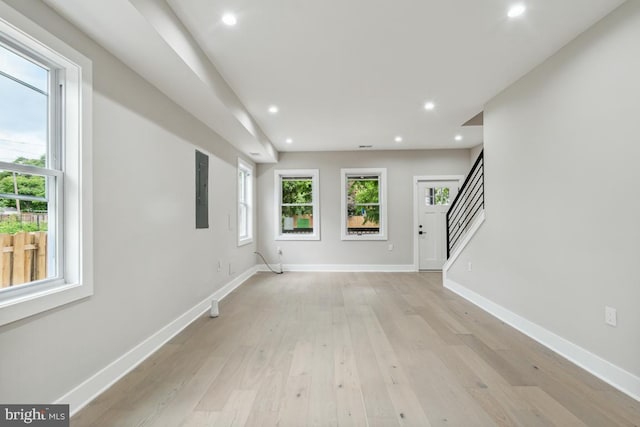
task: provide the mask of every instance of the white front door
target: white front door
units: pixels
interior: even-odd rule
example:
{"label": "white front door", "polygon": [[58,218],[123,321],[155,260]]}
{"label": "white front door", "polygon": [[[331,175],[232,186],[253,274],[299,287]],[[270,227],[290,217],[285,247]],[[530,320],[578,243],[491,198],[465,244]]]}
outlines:
{"label": "white front door", "polygon": [[419,181],[417,188],[418,195],[417,200],[418,229],[414,231],[418,234],[418,257],[420,270],[441,270],[446,260],[446,212],[458,193],[458,181]]}

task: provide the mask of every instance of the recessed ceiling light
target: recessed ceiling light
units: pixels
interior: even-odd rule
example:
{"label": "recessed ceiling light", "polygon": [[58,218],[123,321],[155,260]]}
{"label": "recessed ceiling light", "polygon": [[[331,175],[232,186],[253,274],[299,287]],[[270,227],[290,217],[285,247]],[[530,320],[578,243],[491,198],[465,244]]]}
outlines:
{"label": "recessed ceiling light", "polygon": [[510,7],[507,14],[509,18],[515,18],[520,16],[523,15],[526,10],[526,6],[524,4],[520,3],[521,4],[516,4]]}
{"label": "recessed ceiling light", "polygon": [[402,136],[396,136],[394,139],[396,143],[399,143],[403,141],[403,140]]}
{"label": "recessed ceiling light", "polygon": [[425,103],[424,108],[429,111],[434,110],[435,108],[435,104],[432,102],[430,101]]}
{"label": "recessed ceiling light", "polygon": [[237,23],[237,18],[235,14],[231,13],[225,13],[222,17],[222,21],[225,25],[230,26],[235,26]]}
{"label": "recessed ceiling light", "polygon": [[455,141],[459,141],[463,140],[463,136],[461,135],[457,135],[454,137]]}
{"label": "recessed ceiling light", "polygon": [[284,141],[288,144],[292,144],[293,143],[293,139],[292,138],[288,138]]}
{"label": "recessed ceiling light", "polygon": [[272,114],[274,114],[278,113],[279,109],[277,106],[273,105],[268,107],[268,112]]}

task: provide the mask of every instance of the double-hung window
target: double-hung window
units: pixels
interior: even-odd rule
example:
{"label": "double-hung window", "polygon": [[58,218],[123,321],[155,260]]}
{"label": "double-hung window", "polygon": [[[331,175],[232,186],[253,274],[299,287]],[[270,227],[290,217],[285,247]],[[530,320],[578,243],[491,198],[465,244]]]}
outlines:
{"label": "double-hung window", "polygon": [[253,194],[253,166],[239,158],[238,161],[238,245],[244,245],[253,242],[253,210],[252,206]]}
{"label": "double-hung window", "polygon": [[91,94],[91,62],[83,56],[8,6],[0,4],[0,65],[0,325],[41,312],[92,294],[91,243],[91,158],[90,154],[91,128],[90,100]]}
{"label": "double-hung window", "polygon": [[308,170],[275,170],[275,176],[276,240],[320,240],[320,233],[319,196],[318,170],[313,168]]}
{"label": "double-hung window", "polygon": [[361,169],[341,169],[342,221],[341,232],[342,240],[387,240],[386,175],[386,169],[359,168]]}

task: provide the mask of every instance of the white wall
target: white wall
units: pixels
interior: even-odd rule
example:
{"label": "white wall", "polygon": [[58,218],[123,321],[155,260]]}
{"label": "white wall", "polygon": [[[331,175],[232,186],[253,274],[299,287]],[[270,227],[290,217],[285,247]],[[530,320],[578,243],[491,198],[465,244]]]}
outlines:
{"label": "white wall", "polygon": [[[640,256],[640,150],[638,120],[640,112],[640,2],[630,1],[564,48],[554,56],[488,103],[485,110],[486,222],[448,274],[451,279],[492,301],[564,338],[636,376],[640,376],[640,271],[637,267]],[[618,308],[618,326],[614,328],[604,324],[604,305]],[[473,262],[473,272],[467,272],[468,261]]]}
{"label": "white wall", "polygon": [[[307,153],[280,153],[280,161],[277,165],[261,164],[258,168],[258,213],[259,249],[271,263],[278,260],[275,249],[277,245],[283,248],[283,264],[296,264],[397,265],[413,265],[413,175],[465,175],[469,168],[469,150],[446,150],[412,151],[398,151],[319,152]],[[340,193],[340,169],[354,167],[387,167],[388,217],[388,241],[340,241],[341,206]],[[274,169],[320,169],[321,241],[276,241],[274,226]],[[394,251],[388,251],[388,244],[394,244]]]}
{"label": "white wall", "polygon": [[[255,243],[238,248],[236,242],[236,165],[238,153],[226,142],[41,3],[33,1],[8,0],[9,4],[93,60],[93,95],[94,269],[95,296],[0,328],[0,403],[52,402],[189,309],[229,281],[228,262],[237,274],[255,265]],[[210,229],[194,230],[194,152],[196,148],[210,153]],[[232,216],[233,230],[228,230],[227,214]],[[215,270],[218,259],[223,261],[222,273]]]}
{"label": "white wall", "polygon": [[477,159],[480,153],[483,149],[483,144],[479,144],[479,145],[472,147],[469,151],[470,155],[469,160],[470,158],[470,168],[471,168]]}

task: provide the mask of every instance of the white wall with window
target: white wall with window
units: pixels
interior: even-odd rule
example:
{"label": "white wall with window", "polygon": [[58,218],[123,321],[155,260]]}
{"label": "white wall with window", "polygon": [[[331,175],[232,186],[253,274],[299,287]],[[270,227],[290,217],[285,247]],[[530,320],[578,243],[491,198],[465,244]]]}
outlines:
{"label": "white wall with window", "polygon": [[349,169],[341,169],[341,240],[387,240],[387,234],[386,173],[386,168],[353,168]]}
{"label": "white wall with window", "polygon": [[[64,189],[64,234],[70,233],[72,245],[65,249],[65,279],[73,289],[82,288],[93,267],[94,294],[89,297],[0,327],[0,402],[52,402],[71,403],[71,410],[77,409],[78,399],[68,400],[67,393],[88,398],[100,392],[107,381],[138,357],[137,352],[156,342],[150,339],[196,306],[255,265],[255,228],[253,243],[238,247],[235,215],[237,204],[237,159],[241,154],[222,138],[41,1],[0,0],[0,17],[81,66],[83,83],[91,76],[83,65],[60,47],[62,42],[41,37],[45,30],[89,58],[93,67],[93,92],[87,109],[81,109],[81,131],[93,140],[92,146],[75,147],[69,135],[65,138]],[[194,152],[196,148],[209,156],[210,228],[195,230]],[[56,301],[65,292],[52,292],[37,301]],[[82,280],[72,282],[73,261],[82,267],[79,273]],[[75,191],[82,195],[81,206],[70,205]],[[8,307],[0,304],[0,313],[7,313],[23,303]],[[93,251],[85,243],[93,228]],[[35,282],[22,288],[39,287]]]}
{"label": "white wall with window", "polygon": [[92,268],[91,159],[91,123],[92,63],[86,57],[30,21],[14,14],[11,24],[0,18],[0,139],[0,258],[0,326],[93,294]]}
{"label": "white wall with window", "polygon": [[275,170],[275,198],[276,240],[320,240],[319,179],[319,173],[317,169],[309,169],[305,170]]}
{"label": "white wall with window", "polygon": [[[261,252],[268,261],[281,260],[286,269],[322,269],[326,270],[357,269],[364,271],[410,271],[414,266],[414,229],[413,225],[415,188],[412,177],[424,175],[465,175],[469,168],[469,150],[398,150],[392,151],[289,152],[281,152],[278,164],[257,164],[256,169],[256,214],[258,226],[256,232],[257,250]],[[318,170],[319,189],[319,209],[322,222],[321,238],[312,245],[295,240],[281,239],[280,204],[276,194],[281,192],[279,180],[273,177],[292,170]],[[369,176],[372,172],[363,174],[362,170],[372,170],[382,174],[381,167],[386,169],[386,186],[378,184],[383,197],[378,199],[383,211],[386,201],[386,218],[383,212],[383,231],[373,239],[365,239],[357,235],[345,240],[342,235],[347,232],[348,219],[346,203],[347,183],[342,180],[342,169],[359,169],[355,176]],[[371,207],[364,211],[371,215]],[[375,225],[367,220],[367,227]],[[278,247],[282,252],[282,256],[277,252]],[[386,234],[386,240],[381,239]]]}
{"label": "white wall with window", "polygon": [[238,232],[238,245],[245,245],[253,241],[253,226],[254,222],[253,215],[254,210],[253,207],[253,166],[238,157],[238,222],[237,226]]}

